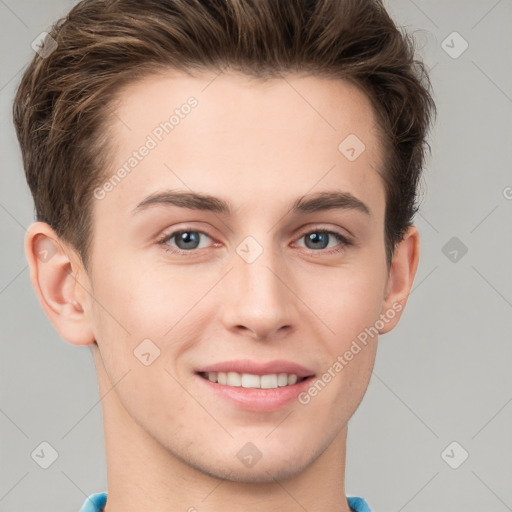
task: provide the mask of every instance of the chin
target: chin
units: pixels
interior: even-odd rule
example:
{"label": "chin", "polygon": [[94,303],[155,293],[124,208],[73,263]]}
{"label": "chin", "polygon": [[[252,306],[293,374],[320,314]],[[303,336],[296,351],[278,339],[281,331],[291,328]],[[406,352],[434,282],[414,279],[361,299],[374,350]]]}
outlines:
{"label": "chin", "polygon": [[246,484],[260,483],[264,484],[269,483],[273,483],[291,478],[302,472],[307,465],[305,464],[301,465],[285,463],[282,460],[273,464],[264,464],[261,460],[254,466],[250,468],[246,467],[237,460],[235,463],[227,464],[223,467],[219,465],[210,467],[202,465],[201,467],[196,466],[196,469],[212,477],[238,483],[248,483]]}
{"label": "chin", "polygon": [[[306,469],[318,457],[314,455],[308,457],[305,451],[295,449],[295,453],[285,454],[277,450],[270,450],[268,454],[262,453],[260,458],[251,465],[243,462],[243,455],[227,453],[217,454],[207,460],[193,457],[188,452],[188,458],[181,461],[200,472],[215,478],[240,483],[272,483],[294,477]],[[319,456],[323,450],[319,449]]]}

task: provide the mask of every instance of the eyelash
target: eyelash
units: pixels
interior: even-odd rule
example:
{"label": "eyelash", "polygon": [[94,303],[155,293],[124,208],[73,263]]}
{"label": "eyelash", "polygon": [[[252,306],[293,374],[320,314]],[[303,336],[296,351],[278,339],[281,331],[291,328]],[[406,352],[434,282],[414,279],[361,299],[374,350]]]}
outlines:
{"label": "eyelash", "polygon": [[[330,250],[324,249],[317,250],[305,248],[311,253],[322,253],[319,255],[329,255],[336,254],[353,245],[353,242],[339,232],[325,229],[319,229],[313,229],[302,233],[299,237],[299,240],[309,234],[315,233],[317,234],[324,233],[335,236],[340,243],[333,249]],[[173,239],[177,235],[188,232],[198,233],[206,236],[211,239],[213,239],[208,234],[200,230],[195,229],[191,227],[187,227],[174,231],[170,234],[166,234],[158,240],[158,244],[162,245],[164,250],[173,254],[182,255],[190,255],[190,254],[198,251],[200,249],[183,250],[176,248],[170,248],[167,242]]]}

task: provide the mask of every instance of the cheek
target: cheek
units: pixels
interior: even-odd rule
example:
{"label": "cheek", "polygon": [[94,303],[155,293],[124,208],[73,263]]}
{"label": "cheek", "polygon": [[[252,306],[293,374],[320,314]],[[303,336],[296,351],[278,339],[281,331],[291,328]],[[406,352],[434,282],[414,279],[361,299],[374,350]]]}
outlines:
{"label": "cheek", "polygon": [[329,280],[320,276],[309,276],[312,280],[309,285],[316,281],[315,291],[310,297],[312,309],[325,325],[320,327],[326,334],[318,338],[326,355],[322,362],[322,374],[319,375],[317,384],[311,387],[304,400],[314,402],[315,416],[320,415],[324,409],[332,410],[338,421],[343,423],[351,415],[360,402],[367,388],[375,358],[378,336],[375,326],[380,317],[387,274],[385,265],[378,269],[375,265],[367,264],[362,257],[358,264],[348,268],[329,269]]}
{"label": "cheek", "polygon": [[385,269],[378,270],[369,266],[365,268],[332,268],[324,275],[310,275],[303,283],[306,289],[310,290],[309,298],[306,302],[311,305],[311,309],[315,314],[329,329],[325,331],[330,342],[330,349],[342,349],[345,344],[350,341],[366,328],[374,324],[379,317],[384,297],[384,291],[386,283],[386,274]]}
{"label": "cheek", "polygon": [[205,291],[196,276],[192,275],[189,270],[182,266],[169,273],[169,268],[149,267],[135,262],[130,265],[125,262],[117,266],[103,267],[100,275],[95,276],[95,296],[103,307],[96,308],[99,314],[113,330],[123,337],[137,338],[161,338],[172,329],[177,322],[186,315],[193,305],[200,300]]}
{"label": "cheek", "polygon": [[183,389],[174,377],[173,362],[187,346],[187,337],[182,335],[180,320],[190,308],[187,298],[177,291],[182,285],[181,279],[169,279],[169,274],[164,280],[158,272],[145,270],[139,265],[106,265],[95,277],[95,293],[94,322],[96,329],[96,338],[101,351],[102,361],[112,385],[119,382],[115,389],[123,405],[135,421],[143,424],[161,414],[166,415],[165,404],[172,404],[173,417],[177,419],[184,408]]}
{"label": "cheek", "polygon": [[[329,424],[324,428],[334,430],[347,422],[357,408],[367,389],[375,359],[378,335],[373,327],[379,318],[382,302],[381,286],[385,284],[378,275],[368,275],[363,278],[352,276],[346,273],[343,281],[331,282],[327,288],[326,299],[316,301],[317,307],[322,311],[319,315],[331,329],[321,339],[326,357],[322,361],[322,371],[302,397],[300,402],[310,409],[310,417],[319,421],[329,410]],[[374,284],[379,282],[379,288]]]}
{"label": "cheek", "polygon": [[170,393],[168,397],[177,396],[183,391],[169,373],[176,374],[176,361],[197,341],[197,323],[191,320],[197,311],[193,306],[198,304],[211,285],[209,279],[199,279],[191,274],[191,267],[179,266],[172,270],[155,265],[149,269],[141,264],[127,264],[125,259],[118,265],[106,265],[101,267],[101,272],[94,276],[95,288],[94,326],[96,338],[101,349],[104,366],[113,384],[129,370],[126,388],[130,387],[128,381],[137,383],[136,390],[130,390],[123,397],[132,403],[145,403],[151,406],[151,390],[159,389],[162,394]]}

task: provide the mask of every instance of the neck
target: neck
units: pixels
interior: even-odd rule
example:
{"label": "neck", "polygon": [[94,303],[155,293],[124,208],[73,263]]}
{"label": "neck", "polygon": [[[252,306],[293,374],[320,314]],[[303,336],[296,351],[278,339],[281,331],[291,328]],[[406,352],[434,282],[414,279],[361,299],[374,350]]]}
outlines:
{"label": "neck", "polygon": [[153,512],[228,512],[243,510],[247,512],[283,512],[302,512],[306,510],[310,512],[350,512],[345,495],[344,487],[346,447],[346,426],[335,438],[328,448],[307,467],[290,478],[280,479],[278,475],[269,476],[266,482],[237,481],[233,474],[224,479],[206,473],[175,456],[133,420],[121,403],[101,364],[98,375],[103,414],[108,482],[108,500],[103,512],[136,512],[149,509]]}

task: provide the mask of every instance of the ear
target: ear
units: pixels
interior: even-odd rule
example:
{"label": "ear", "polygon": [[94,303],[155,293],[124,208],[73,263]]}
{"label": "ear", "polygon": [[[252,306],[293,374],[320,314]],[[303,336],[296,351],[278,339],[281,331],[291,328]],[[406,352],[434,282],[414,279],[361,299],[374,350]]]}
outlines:
{"label": "ear", "polygon": [[60,240],[52,228],[48,224],[41,222],[36,222],[29,227],[25,239],[25,252],[30,270],[30,278],[33,287],[46,314],[63,339],[74,345],[85,345],[93,343],[95,340],[89,320],[91,300],[89,281],[81,260],[73,249],[67,244]]}
{"label": "ear", "polygon": [[403,238],[395,247],[391,265],[390,267],[385,297],[381,313],[386,319],[383,329],[379,329],[379,334],[384,334],[394,328],[397,324],[405,307],[406,302],[410,293],[417,268],[419,260],[419,232],[415,226],[410,226],[406,232]]}

